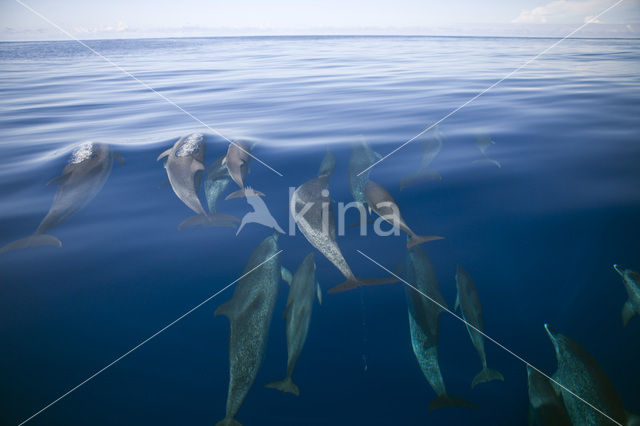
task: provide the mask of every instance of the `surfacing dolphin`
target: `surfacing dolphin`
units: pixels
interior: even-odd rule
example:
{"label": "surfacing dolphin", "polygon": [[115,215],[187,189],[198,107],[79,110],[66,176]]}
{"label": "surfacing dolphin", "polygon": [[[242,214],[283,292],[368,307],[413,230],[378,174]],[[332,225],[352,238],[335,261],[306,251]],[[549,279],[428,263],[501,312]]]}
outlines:
{"label": "surfacing dolphin", "polygon": [[622,311],[622,318],[624,327],[632,317],[636,314],[640,314],[640,273],[622,267],[614,263],[613,268],[619,273],[623,280],[624,285],[628,295],[628,299],[623,306]]}
{"label": "surfacing dolphin", "polygon": [[546,377],[527,365],[528,392],[529,398],[529,425],[548,426],[571,426],[571,422],[561,397],[554,389],[551,381]]}
{"label": "surfacing dolphin", "polygon": [[426,133],[420,138],[420,141],[422,152],[421,164],[418,170],[405,176],[401,181],[400,186],[400,191],[407,187],[428,180],[441,180],[442,178],[438,172],[429,168],[430,165],[434,159],[439,153],[442,147],[442,142],[441,135],[437,126],[436,126]]}
{"label": "surfacing dolphin", "polygon": [[[423,374],[437,395],[428,405],[430,411],[444,407],[459,406],[471,408],[476,408],[474,404],[454,395],[447,394],[439,365],[438,354],[440,315],[446,306],[446,302],[438,288],[437,280],[433,266],[425,250],[420,245],[407,250],[406,256],[396,269],[399,274],[404,276],[405,280],[420,291],[419,292],[409,286],[405,286],[405,295],[407,300],[409,324],[413,351]],[[423,295],[427,295],[431,300]]]}
{"label": "surfacing dolphin", "polygon": [[[229,343],[230,375],[225,418],[216,424],[219,426],[240,425],[235,416],[254,381],[262,361],[274,307],[276,301],[279,282],[281,278],[281,268],[279,256],[273,256],[278,252],[277,233],[261,242],[251,255],[243,271],[244,276],[236,286],[232,299],[219,306],[215,312],[215,316],[224,315],[230,319],[230,338]],[[258,267],[262,262],[266,262]]]}
{"label": "surfacing dolphin", "polygon": [[407,247],[410,248],[416,245],[430,241],[444,239],[440,236],[421,236],[414,233],[405,222],[395,201],[388,191],[376,182],[369,180],[365,186],[365,196],[369,211],[373,210],[382,218],[394,227],[402,230],[408,234],[410,238],[407,242]]}
{"label": "surfacing dolphin", "polygon": [[320,299],[319,287],[316,281],[315,273],[316,267],[313,253],[309,253],[303,261],[293,276],[290,286],[284,316],[286,320],[286,328],[288,356],[286,378],[269,383],[266,387],[272,388],[299,396],[299,388],[292,380],[292,375],[307,337],[313,307],[313,303],[316,296]]}
{"label": "surfacing dolphin", "polygon": [[478,353],[482,363],[482,370],[474,378],[471,386],[474,387],[478,384],[494,380],[499,380],[504,381],[502,374],[496,370],[492,370],[487,367],[486,355],[484,345],[484,336],[476,330],[483,331],[483,323],[481,303],[474,282],[468,273],[458,265],[456,275],[457,296],[454,309],[461,308],[462,316],[467,324],[465,324],[472,342]]}
{"label": "surfacing dolphin", "polygon": [[60,176],[50,181],[47,185],[57,184],[58,186],[53,202],[47,214],[41,222],[34,234],[8,244],[0,249],[0,253],[8,252],[14,250],[38,246],[52,246],[61,247],[62,243],[58,238],[47,233],[65,222],[74,214],[88,204],[102,189],[111,171],[114,158],[123,165],[124,161],[120,155],[112,151],[107,144],[87,142],[74,149],[68,164],[64,168]]}
{"label": "surfacing dolphin", "polygon": [[496,160],[492,159],[488,157],[487,151],[490,146],[495,144],[495,140],[494,142],[489,135],[483,135],[485,134],[476,136],[476,145],[484,158],[473,161],[473,163],[480,163],[485,162],[493,164],[499,168],[501,168],[501,164]]}
{"label": "surfacing dolphin", "polygon": [[330,175],[323,175],[312,179],[299,186],[292,195],[290,203],[290,212],[297,226],[308,241],[326,257],[329,261],[335,265],[345,277],[346,281],[330,289],[328,293],[333,293],[352,289],[362,285],[384,284],[398,281],[396,279],[386,278],[382,279],[374,278],[356,278],[343,256],[337,243],[333,207],[329,195],[329,185]]}
{"label": "surfacing dolphin", "polygon": [[189,217],[180,224],[177,229],[181,230],[189,226],[228,226],[235,227],[234,222],[240,222],[234,216],[217,213],[207,214],[202,205],[198,194],[200,190],[203,175],[206,146],[203,135],[199,133],[194,133],[180,138],[173,146],[162,153],[157,157],[158,161],[166,157],[165,168],[173,191],[184,204],[196,213],[196,216]]}
{"label": "surfacing dolphin", "polygon": [[[250,159],[250,153],[251,147],[247,143],[240,141],[234,141],[229,144],[227,153],[223,159],[222,164],[226,165],[230,176],[235,183],[240,187],[240,189],[228,195],[225,199],[237,198],[245,196],[244,179],[248,171],[248,163]],[[261,196],[265,196],[263,193],[254,190],[255,193]]]}
{"label": "surfacing dolphin", "polygon": [[[557,332],[546,323],[545,328],[554,347],[558,366],[553,379],[600,410],[613,419],[623,425],[638,424],[637,416],[627,413],[624,408],[623,403],[610,380],[594,358],[577,342]],[[555,391],[561,394],[570,419],[573,425],[612,425],[612,421],[558,385],[553,383]]]}

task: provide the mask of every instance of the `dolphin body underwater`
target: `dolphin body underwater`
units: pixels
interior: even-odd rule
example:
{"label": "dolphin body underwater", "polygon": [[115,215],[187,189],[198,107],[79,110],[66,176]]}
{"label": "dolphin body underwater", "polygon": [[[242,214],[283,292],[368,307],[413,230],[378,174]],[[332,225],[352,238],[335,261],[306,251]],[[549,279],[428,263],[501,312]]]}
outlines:
{"label": "dolphin body underwater", "polygon": [[173,191],[184,204],[196,213],[196,216],[189,217],[178,226],[179,231],[190,226],[228,226],[235,227],[234,222],[239,222],[238,218],[230,215],[215,213],[207,214],[202,205],[198,195],[202,180],[203,173],[205,169],[204,164],[206,147],[203,134],[193,133],[179,139],[173,146],[162,153],[157,157],[157,161],[166,157],[165,168]]}
{"label": "dolphin body underwater", "polygon": [[484,158],[475,160],[474,159],[473,163],[489,163],[494,165],[499,168],[501,168],[501,164],[498,161],[488,157],[487,151],[490,146],[495,144],[495,140],[494,142],[489,135],[477,135],[475,141],[476,145]]}
{"label": "dolphin body underwater", "polygon": [[398,279],[384,278],[356,278],[346,261],[337,243],[333,207],[329,195],[329,189],[330,173],[312,179],[299,186],[293,193],[290,203],[290,211],[298,228],[308,241],[326,257],[345,276],[346,281],[332,288],[327,292],[334,293],[349,290],[362,285],[368,285],[392,283]]}
{"label": "dolphin body underwater", "polygon": [[[558,366],[553,379],[603,412],[622,425],[636,425],[640,424],[638,416],[626,412],[621,399],[610,380],[594,358],[577,342],[557,332],[547,324],[545,324],[546,331],[554,347]],[[613,424],[611,420],[592,408],[560,386],[553,384],[555,391],[561,395],[572,425],[597,425],[608,426]]]}
{"label": "dolphin body underwater", "polygon": [[637,314],[640,314],[640,273],[627,269],[622,268],[618,265],[613,265],[614,269],[619,273],[623,280],[624,285],[628,295],[628,299],[623,306],[622,311],[622,320],[624,327],[632,317]]}
{"label": "dolphin body underwater", "polygon": [[[368,168],[374,164],[377,159],[381,158],[380,154],[373,151],[362,137],[361,140],[352,144],[348,167],[348,180],[350,191],[354,200],[364,206],[367,201],[365,195],[365,186],[369,179],[370,171]],[[367,171],[358,175],[365,170]]]}
{"label": "dolphin body underwater", "polygon": [[[244,276],[237,284],[232,299],[219,306],[215,312],[215,316],[224,315],[230,319],[230,339],[229,343],[230,375],[225,418],[216,424],[219,426],[240,425],[234,418],[252,385],[255,379],[262,361],[278,291],[278,287],[282,274],[279,256],[274,256],[278,251],[278,235],[274,234],[261,242],[251,255],[243,271]],[[266,262],[257,268],[262,262]]]}
{"label": "dolphin body underwater", "polygon": [[68,164],[64,168],[60,176],[50,181],[47,185],[56,184],[58,185],[54,199],[49,211],[40,224],[34,234],[8,244],[0,249],[0,254],[14,250],[38,246],[52,246],[61,247],[62,243],[58,238],[47,233],[68,220],[71,216],[84,207],[100,192],[110,174],[114,159],[123,164],[125,160],[118,154],[113,152],[107,144],[89,142],[81,145],[74,149]]}
{"label": "dolphin body underwater", "polygon": [[400,190],[402,190],[409,186],[428,180],[441,180],[442,178],[438,172],[429,168],[430,165],[441,150],[442,146],[442,139],[437,126],[436,126],[422,136],[420,140],[422,151],[421,163],[418,170],[405,176],[405,177],[401,179]]}
{"label": "dolphin body underwater", "polygon": [[[488,369],[484,345],[484,337],[477,330],[483,330],[483,322],[481,304],[474,282],[468,273],[458,265],[456,275],[457,296],[454,309],[460,308],[464,319],[467,324],[465,324],[472,342],[478,353],[482,363],[482,370],[474,378],[471,386],[474,387],[478,384],[494,380],[499,380],[504,381],[502,374],[496,370]],[[470,327],[469,324],[475,328]]]}
{"label": "dolphin body underwater", "polygon": [[421,236],[414,233],[405,222],[395,201],[388,191],[376,182],[369,180],[365,186],[365,195],[369,211],[373,210],[382,218],[394,227],[401,229],[411,237],[407,242],[407,249],[419,244],[444,238],[440,236]]}
{"label": "dolphin body underwater", "polygon": [[459,397],[447,393],[445,387],[438,360],[438,351],[440,315],[446,306],[446,302],[438,288],[437,280],[433,266],[425,250],[420,245],[407,250],[405,258],[396,268],[397,273],[404,276],[407,282],[432,299],[430,300],[409,286],[404,286],[408,309],[408,317],[413,351],[423,374],[437,395],[428,405],[430,411],[444,407],[458,406],[472,408],[476,408],[474,404]]}
{"label": "dolphin body underwater", "polygon": [[315,296],[320,301],[320,293],[315,274],[316,267],[313,253],[309,253],[305,258],[294,274],[291,282],[284,315],[286,322],[287,350],[288,356],[286,378],[269,383],[266,387],[272,388],[299,396],[299,388],[292,380],[292,375],[307,337]]}
{"label": "dolphin body underwater", "polygon": [[217,158],[217,160],[206,168],[205,174],[204,187],[205,196],[207,203],[208,209],[210,213],[217,213],[217,203],[222,194],[227,188],[232,181],[227,169],[226,165],[223,164],[224,156]]}
{"label": "dolphin body underwater", "polygon": [[537,424],[539,426],[571,426],[571,422],[561,397],[555,390],[551,381],[543,375],[529,366],[527,367],[528,392],[530,405],[529,420],[529,425]]}
{"label": "dolphin body underwater", "polygon": [[[244,179],[248,171],[248,163],[250,159],[250,151],[251,147],[246,143],[239,141],[235,141],[230,143],[226,154],[221,163],[226,166],[231,179],[240,187],[240,189],[228,195],[225,199],[237,198],[245,196]],[[257,191],[253,191],[260,196],[265,196],[262,192]]]}

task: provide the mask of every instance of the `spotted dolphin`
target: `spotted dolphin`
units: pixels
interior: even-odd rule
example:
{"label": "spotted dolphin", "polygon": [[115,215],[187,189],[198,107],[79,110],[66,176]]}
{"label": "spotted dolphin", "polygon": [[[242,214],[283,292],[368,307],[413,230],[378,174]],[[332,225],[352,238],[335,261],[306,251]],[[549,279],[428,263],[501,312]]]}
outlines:
{"label": "spotted dolphin", "polygon": [[404,259],[396,268],[398,274],[403,275],[407,282],[414,288],[405,285],[405,292],[408,308],[408,314],[412,348],[422,372],[437,396],[429,404],[429,411],[444,407],[457,406],[476,408],[474,404],[454,395],[448,394],[446,391],[438,360],[439,329],[441,312],[446,308],[446,302],[438,288],[437,278],[432,264],[425,250],[420,246],[409,248]]}
{"label": "spotted dolphin", "polygon": [[373,210],[382,218],[393,226],[401,229],[411,237],[407,243],[407,247],[410,248],[418,244],[430,241],[442,239],[444,237],[438,236],[421,236],[414,233],[405,222],[395,201],[391,195],[384,187],[369,179],[365,186],[365,195],[369,211]]}
{"label": "spotted dolphin", "polygon": [[74,214],[88,204],[101,190],[110,174],[114,159],[123,165],[124,161],[120,155],[112,151],[107,144],[89,142],[80,145],[73,150],[70,160],[63,170],[60,176],[50,181],[47,185],[56,184],[58,185],[52,204],[47,214],[41,222],[34,234],[8,244],[0,249],[0,253],[36,246],[52,246],[61,247],[62,243],[58,238],[47,233],[66,222]]}
{"label": "spotted dolphin", "polygon": [[437,125],[429,131],[425,133],[420,139],[422,154],[420,166],[418,170],[405,176],[401,181],[400,186],[400,191],[407,187],[427,180],[441,180],[442,178],[438,172],[429,168],[430,165],[441,150],[442,146],[442,139]]}
{"label": "spotted dolphin", "polygon": [[366,205],[365,186],[369,179],[370,170],[366,170],[375,163],[382,156],[372,150],[362,136],[359,141],[352,144],[351,148],[351,152],[348,165],[348,180],[350,191],[354,200],[362,205]]}
{"label": "spotted dolphin", "polygon": [[225,418],[216,424],[219,426],[240,425],[235,417],[255,379],[261,364],[276,300],[281,273],[280,256],[274,256],[278,251],[277,233],[261,242],[251,255],[243,271],[244,276],[237,284],[232,298],[217,308],[215,315],[226,315],[230,321],[230,338],[229,343],[230,375]]}
{"label": "spotted dolphin", "polygon": [[628,295],[628,299],[623,306],[622,311],[622,317],[623,325],[625,326],[633,315],[640,314],[640,273],[622,267],[614,263],[613,268],[619,273],[623,280],[624,285]]}
{"label": "spotted dolphin", "polygon": [[499,380],[504,381],[502,374],[496,370],[488,369],[484,345],[484,336],[476,330],[483,331],[483,323],[481,303],[474,282],[468,273],[458,265],[456,275],[457,296],[454,309],[460,308],[469,334],[473,344],[479,354],[482,364],[482,370],[474,378],[472,382],[472,388],[478,384],[494,380]]}
{"label": "spotted dolphin", "polygon": [[266,387],[272,388],[299,396],[299,389],[292,379],[292,375],[307,337],[315,297],[320,294],[315,275],[316,266],[313,253],[310,253],[303,261],[293,276],[290,286],[284,316],[286,320],[286,329],[288,356],[286,377],[281,380],[269,383]]}
{"label": "spotted dolphin", "polygon": [[332,152],[327,150],[324,157],[322,161],[318,172],[318,176],[330,175],[334,172],[336,164],[336,157]]}
{"label": "spotted dolphin", "polygon": [[528,390],[530,409],[530,425],[536,424],[539,426],[571,426],[571,422],[563,402],[561,395],[557,394],[550,380],[540,373],[527,365]]}
{"label": "spotted dolphin", "polygon": [[207,201],[208,209],[210,213],[217,213],[217,202],[232,181],[227,169],[226,165],[223,164],[224,156],[220,156],[216,161],[206,168],[204,184],[205,197]]}
{"label": "spotted dolphin", "polygon": [[[244,179],[248,171],[248,166],[250,158],[250,152],[251,148],[249,144],[241,141],[235,141],[230,143],[228,148],[227,153],[223,159],[222,164],[226,165],[230,176],[235,183],[241,188],[225,197],[227,200],[233,198],[244,197],[245,195]],[[253,191],[260,196],[264,196],[263,192]]]}
{"label": "spotted dolphin", "polygon": [[[595,360],[582,346],[572,339],[557,332],[546,323],[545,328],[554,347],[558,366],[553,378],[556,382],[560,383],[563,387],[553,384],[556,393],[560,392],[572,424],[577,425],[598,425],[609,426],[613,424],[611,420],[577,398],[566,390],[567,389],[591,404],[611,418],[623,425],[636,424],[637,417],[629,414],[625,411],[622,401],[608,377]],[[634,422],[630,422],[633,417]]]}

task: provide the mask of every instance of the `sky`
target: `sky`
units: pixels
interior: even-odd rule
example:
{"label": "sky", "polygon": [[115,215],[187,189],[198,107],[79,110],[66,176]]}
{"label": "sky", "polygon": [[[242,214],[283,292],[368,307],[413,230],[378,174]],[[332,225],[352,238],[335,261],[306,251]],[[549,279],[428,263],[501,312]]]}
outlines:
{"label": "sky", "polygon": [[[562,36],[618,1],[616,0],[439,0],[394,0],[390,1],[368,0],[184,0],[180,1],[160,0],[111,0],[107,2],[87,0],[0,0],[0,41],[69,39],[69,37],[22,4],[30,7],[78,39],[239,35],[352,34],[478,35],[555,36]],[[640,37],[640,0],[625,0],[576,35],[602,37]]]}

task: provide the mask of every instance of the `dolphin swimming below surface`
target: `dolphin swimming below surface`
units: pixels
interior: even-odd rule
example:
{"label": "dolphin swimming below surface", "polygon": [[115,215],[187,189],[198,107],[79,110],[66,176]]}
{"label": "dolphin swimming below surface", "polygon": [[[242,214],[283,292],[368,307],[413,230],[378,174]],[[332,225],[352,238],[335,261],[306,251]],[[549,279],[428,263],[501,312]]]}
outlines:
{"label": "dolphin swimming below surface", "polygon": [[619,273],[623,280],[624,285],[628,295],[628,299],[623,306],[622,311],[622,316],[623,326],[625,326],[632,317],[637,314],[640,314],[640,273],[622,267],[614,263],[613,268]]}
{"label": "dolphin swimming below surface", "polygon": [[[577,342],[557,332],[546,323],[545,328],[554,347],[558,366],[553,379],[603,412],[608,416],[623,425],[639,424],[637,416],[627,413],[624,408],[623,403],[610,380],[594,358]],[[553,386],[557,393],[561,393],[568,414],[573,425],[613,425],[612,421],[580,400],[563,388],[554,383]]]}
{"label": "dolphin swimming below surface", "polygon": [[401,229],[408,234],[410,238],[407,243],[407,247],[409,248],[422,243],[435,240],[444,239],[440,236],[421,236],[414,233],[407,225],[402,217],[398,206],[393,198],[385,188],[373,181],[369,180],[365,186],[365,195],[368,207],[370,211],[372,210],[394,227]]}
{"label": "dolphin swimming below surface", "polygon": [[336,159],[335,154],[328,150],[327,151],[324,156],[322,161],[318,172],[318,176],[332,175],[335,169],[336,163]]}
{"label": "dolphin swimming below surface", "polygon": [[[282,276],[279,256],[273,256],[278,252],[277,233],[261,242],[251,255],[243,271],[244,276],[237,284],[232,299],[219,306],[215,312],[215,316],[224,315],[229,318],[230,324],[229,356],[230,362],[230,375],[225,418],[216,424],[220,426],[241,425],[235,417],[255,379],[262,361],[277,295],[279,282]],[[266,262],[250,273],[249,272],[262,262]]]}
{"label": "dolphin swimming below surface", "polygon": [[50,181],[47,185],[55,184],[59,185],[48,213],[41,222],[34,234],[8,244],[0,249],[0,253],[36,246],[52,246],[61,247],[62,243],[59,239],[47,233],[62,224],[78,211],[88,204],[101,190],[110,174],[114,159],[123,165],[124,161],[120,155],[112,151],[107,144],[87,142],[73,149],[69,162],[65,167],[60,176]]}
{"label": "dolphin swimming below surface", "polygon": [[418,170],[405,176],[401,181],[400,186],[400,191],[407,187],[427,180],[441,180],[442,178],[438,172],[429,168],[430,165],[441,150],[442,146],[442,141],[440,133],[437,126],[436,126],[422,136],[420,140],[422,151],[421,163]]}
{"label": "dolphin swimming below surface", "polygon": [[[365,186],[369,179],[370,171],[366,169],[374,164],[382,156],[372,150],[365,140],[361,136],[361,140],[352,144],[348,167],[348,179],[350,191],[354,200],[362,205],[366,205],[365,190]],[[367,171],[361,174],[365,169]]]}
{"label": "dolphin swimming below surface", "polygon": [[217,158],[217,160],[206,168],[204,184],[205,197],[207,201],[208,209],[210,213],[217,213],[217,203],[222,194],[227,188],[232,181],[227,169],[226,165],[223,164],[224,156]]}
{"label": "dolphin swimming below surface", "polygon": [[490,146],[495,144],[495,140],[494,142],[489,135],[477,135],[476,138],[476,145],[484,158],[472,161],[475,163],[480,163],[485,162],[493,164],[499,168],[501,168],[501,164],[496,160],[492,159],[488,157],[487,151]]}
{"label": "dolphin swimming below surface", "polygon": [[468,273],[458,265],[456,275],[457,296],[454,309],[460,308],[469,334],[472,342],[478,353],[482,363],[482,370],[474,378],[471,386],[474,387],[478,384],[494,380],[499,380],[504,381],[502,374],[495,370],[488,369],[484,345],[484,336],[476,330],[483,331],[483,322],[481,304],[474,282]]}
{"label": "dolphin swimming below surface", "polygon": [[433,266],[425,250],[420,246],[409,248],[405,257],[395,270],[407,280],[419,292],[409,286],[405,286],[405,292],[408,308],[408,314],[412,348],[422,372],[437,396],[428,405],[430,411],[444,407],[459,406],[471,408],[476,408],[474,404],[454,395],[448,394],[446,391],[438,360],[438,352],[440,317],[441,312],[446,308],[446,302],[438,288],[437,280]]}
{"label": "dolphin swimming below surface", "polygon": [[282,380],[269,383],[266,387],[272,388],[299,396],[299,388],[292,380],[292,375],[307,337],[315,297],[319,297],[319,287],[316,280],[315,273],[316,268],[313,253],[310,253],[296,271],[291,282],[284,315],[286,322],[286,329],[288,356],[286,377]]}
{"label": "dolphin swimming below surface", "polygon": [[[251,147],[246,143],[239,141],[235,141],[230,143],[226,154],[221,163],[227,167],[229,174],[232,179],[240,188],[240,189],[228,195],[226,199],[236,198],[245,196],[244,179],[248,171],[248,165],[250,158],[250,151]],[[263,193],[254,190],[254,192],[261,196],[265,196]]]}
{"label": "dolphin swimming below surface", "polygon": [[530,406],[529,425],[537,424],[539,426],[571,426],[571,422],[563,402],[561,395],[557,394],[550,380],[539,372],[527,365],[528,393]]}

